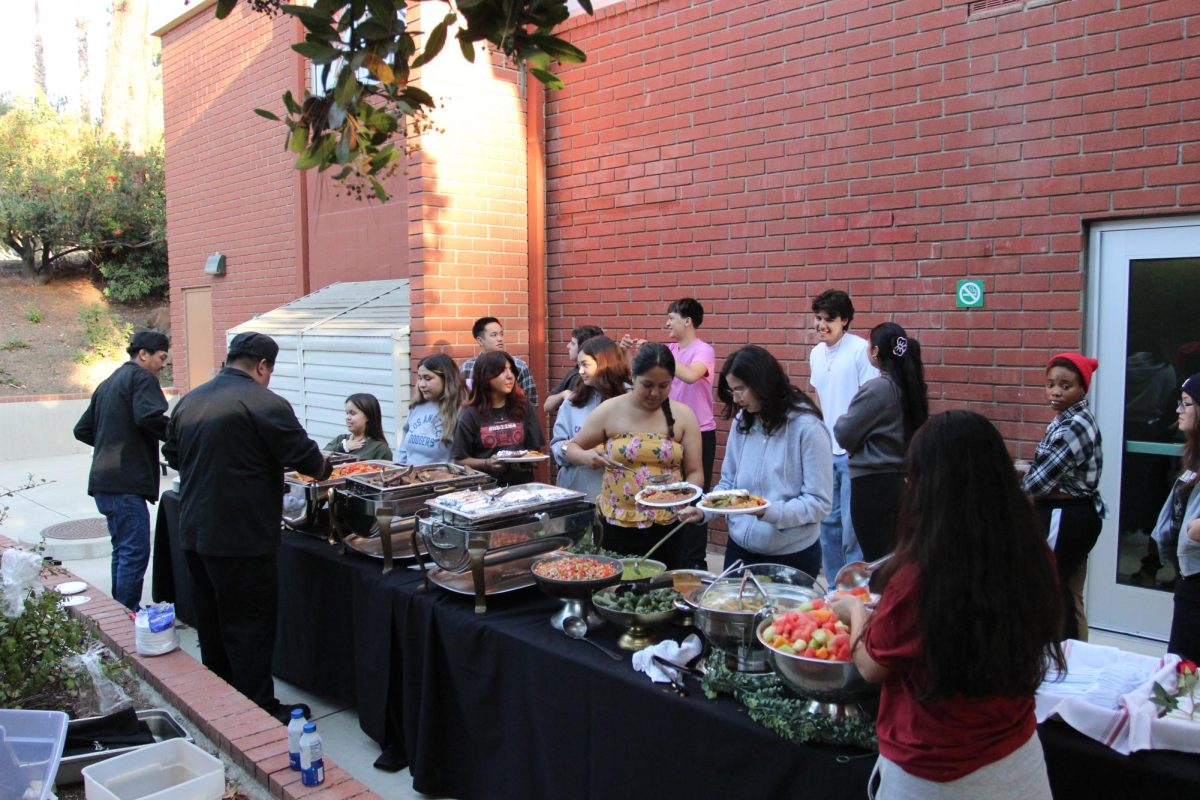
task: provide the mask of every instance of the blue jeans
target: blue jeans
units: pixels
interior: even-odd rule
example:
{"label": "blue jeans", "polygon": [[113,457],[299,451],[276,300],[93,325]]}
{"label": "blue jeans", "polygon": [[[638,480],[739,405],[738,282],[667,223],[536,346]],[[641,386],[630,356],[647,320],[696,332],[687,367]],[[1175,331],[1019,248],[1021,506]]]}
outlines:
{"label": "blue jeans", "polygon": [[150,523],[149,512],[144,498],[135,494],[121,494],[97,492],[94,497],[97,508],[105,516],[112,543],[111,572],[111,596],[126,607],[135,611],[140,607],[144,578],[150,558]]}
{"label": "blue jeans", "polygon": [[848,468],[848,454],[833,455],[832,509],[821,524],[821,547],[822,563],[827,582],[831,581],[841,567],[851,561],[862,560],[862,553],[853,529],[850,503],[851,486]]}

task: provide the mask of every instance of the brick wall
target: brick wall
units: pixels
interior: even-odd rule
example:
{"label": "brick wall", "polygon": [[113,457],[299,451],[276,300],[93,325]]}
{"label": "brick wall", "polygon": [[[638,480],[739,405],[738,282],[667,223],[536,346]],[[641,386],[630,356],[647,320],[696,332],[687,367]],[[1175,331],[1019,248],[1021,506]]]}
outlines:
{"label": "brick wall", "polygon": [[[1003,7],[972,18],[962,0],[861,0],[721,2],[627,0],[573,21],[567,36],[589,54],[588,63],[562,71],[568,88],[551,94],[547,112],[549,342],[562,342],[576,324],[596,321],[618,337],[623,331],[663,339],[660,325],[669,301],[692,294],[708,311],[701,335],[715,345],[719,360],[744,342],[763,344],[785,361],[796,381],[806,386],[811,298],[830,285],[849,289],[859,311],[856,332],[893,318],[921,340],[935,409],[968,404],[991,417],[1028,458],[1049,416],[1040,391],[1041,367],[1050,351],[1082,347],[1084,251],[1088,221],[1200,211],[1200,5],[1188,0],[1075,0]],[[958,278],[983,278],[987,293],[983,310],[955,309],[953,293]],[[554,347],[552,374],[566,369],[565,355]]]}
{"label": "brick wall", "polygon": [[[282,113],[281,94],[290,88],[300,98],[306,81],[305,63],[289,46],[302,38],[295,19],[281,15],[273,19],[251,12],[243,2],[225,21],[217,21],[209,8],[162,34],[167,210],[175,374],[183,389],[188,375],[181,290],[211,285],[213,292],[214,351],[218,365],[224,357],[224,332],[230,327],[333,282],[394,278],[408,276],[407,212],[402,199],[386,205],[341,197],[327,175],[293,170],[295,155],[284,151],[285,129],[252,113],[259,107]],[[203,274],[204,259],[218,250],[228,259],[227,276],[213,277]],[[402,173],[387,181],[390,192],[403,198],[406,177]]]}
{"label": "brick wall", "polygon": [[[523,358],[529,358],[529,262],[526,205],[526,109],[518,74],[499,58],[479,47],[474,65],[450,50],[419,71],[418,83],[438,101],[433,130],[420,136],[408,166],[408,247],[411,259],[414,314],[411,354],[414,361],[442,349],[460,361],[478,351],[470,331],[475,318],[493,314],[505,323],[507,350]],[[410,25],[421,31],[421,4],[410,6]]]}

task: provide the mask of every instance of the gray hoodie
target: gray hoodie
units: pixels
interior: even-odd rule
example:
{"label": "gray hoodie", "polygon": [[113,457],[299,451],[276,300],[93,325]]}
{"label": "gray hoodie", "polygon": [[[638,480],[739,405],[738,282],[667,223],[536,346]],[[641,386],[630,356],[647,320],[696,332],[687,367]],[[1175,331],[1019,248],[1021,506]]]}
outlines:
{"label": "gray hoodie", "polygon": [[903,471],[907,445],[905,441],[904,416],[899,388],[890,377],[881,376],[863,384],[851,402],[847,412],[835,422],[834,431],[837,442],[849,453],[849,473],[852,478],[865,475],[898,472]]}
{"label": "gray hoodie", "polygon": [[552,435],[551,450],[558,469],[556,482],[558,486],[584,492],[589,501],[594,501],[599,491],[604,474],[603,470],[576,466],[567,461],[565,454],[565,443],[576,435],[589,415],[597,408],[601,400],[599,392],[593,392],[591,400],[582,407],[575,407],[569,399],[561,404],[555,422]]}
{"label": "gray hoodie", "polygon": [[[767,436],[758,420],[747,434],[740,433],[736,419],[727,441],[720,480],[714,490],[744,489],[771,502],[761,518],[751,514],[727,516],[729,535],[742,548],[757,555],[785,555],[799,552],[819,541],[821,522],[831,510],[833,467],[830,437],[818,415],[792,409],[784,426]],[[706,519],[711,520],[715,515],[706,511]]]}

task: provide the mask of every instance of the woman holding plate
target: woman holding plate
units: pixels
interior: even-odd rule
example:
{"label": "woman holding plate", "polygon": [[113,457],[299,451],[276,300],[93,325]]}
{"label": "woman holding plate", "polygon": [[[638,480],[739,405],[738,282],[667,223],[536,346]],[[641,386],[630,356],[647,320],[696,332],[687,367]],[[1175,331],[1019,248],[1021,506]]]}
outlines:
{"label": "woman holding plate", "polygon": [[552,454],[559,468],[556,481],[558,486],[585,492],[589,501],[594,500],[600,488],[604,470],[575,466],[568,461],[564,452],[566,443],[579,432],[586,420],[602,402],[625,393],[630,373],[624,354],[616,344],[606,336],[598,335],[589,339],[579,348],[577,356],[579,381],[569,398],[561,404],[554,424],[551,445]]}
{"label": "woman holding plate", "polygon": [[[651,485],[652,476],[666,475],[676,481],[682,479],[697,485],[703,481],[700,430],[694,413],[686,405],[670,402],[669,393],[675,370],[674,357],[665,345],[649,343],[641,347],[632,363],[633,391],[601,403],[563,449],[566,459],[575,466],[605,470],[596,502],[602,518],[605,548],[630,555],[642,555],[673,528],[678,520],[673,509],[641,506],[636,499],[642,489]],[[676,534],[655,553],[670,569],[683,566],[683,539]],[[603,453],[595,448],[604,444]]]}
{"label": "woman holding plate", "polygon": [[517,368],[512,356],[498,350],[483,354],[475,360],[469,397],[459,414],[451,453],[458,464],[490,473],[503,486],[527,483],[532,480],[533,460],[515,461],[501,457],[502,450],[540,450],[545,444],[544,434],[536,411],[516,382]]}
{"label": "woman holding plate", "polygon": [[[765,349],[751,344],[731,354],[724,362],[718,379],[717,396],[725,403],[724,418],[736,417],[728,438],[719,481],[714,491],[745,490],[770,504],[751,512],[728,516],[729,539],[725,554],[725,567],[740,559],[747,563],[780,563],[816,576],[821,568],[820,524],[831,508],[833,467],[829,435],[822,422],[820,411],[800,389],[791,384],[779,362]],[[689,507],[679,512],[680,519],[690,522],[711,520],[716,512]]]}

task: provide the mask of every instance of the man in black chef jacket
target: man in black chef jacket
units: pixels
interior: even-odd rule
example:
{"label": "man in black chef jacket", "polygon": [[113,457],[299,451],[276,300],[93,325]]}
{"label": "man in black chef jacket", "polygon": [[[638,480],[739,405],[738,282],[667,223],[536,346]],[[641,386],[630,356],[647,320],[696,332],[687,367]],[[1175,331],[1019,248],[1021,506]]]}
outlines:
{"label": "man in black chef jacket", "polygon": [[105,517],[112,544],[111,567],[111,592],[114,599],[135,612],[140,606],[144,578],[150,555],[150,520],[146,502],[156,503],[159,495],[158,442],[166,437],[168,404],[157,377],[168,361],[169,339],[163,333],[153,330],[136,332],[127,348],[130,358],[96,388],[85,411],[74,428],[74,438],[94,448],[87,491]]}
{"label": "man in black chef jacket", "polygon": [[182,397],[171,418],[162,454],[181,474],[180,538],[190,572],[198,635],[204,665],[285,723],[291,710],[275,698],[271,671],[276,629],[277,605],[276,553],[279,546],[284,470],[295,470],[322,480],[332,471],[318,445],[308,437],[288,402],[268,389],[279,348],[275,341],[262,333],[239,333],[230,344],[226,363],[217,376]]}

